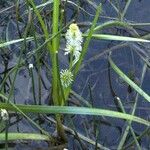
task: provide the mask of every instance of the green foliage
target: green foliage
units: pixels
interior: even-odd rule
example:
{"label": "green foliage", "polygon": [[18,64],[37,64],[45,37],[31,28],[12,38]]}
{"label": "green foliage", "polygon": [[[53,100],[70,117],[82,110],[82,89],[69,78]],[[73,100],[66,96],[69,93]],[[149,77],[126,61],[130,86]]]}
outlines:
{"label": "green foliage", "polygon": [[[95,11],[95,15],[91,14],[74,2],[70,1],[63,1],[57,0],[43,1],[43,4],[38,5],[32,0],[27,0],[24,3],[26,9],[22,15],[16,9],[16,16],[24,16],[28,17],[28,21],[25,26],[25,30],[21,36],[10,41],[1,39],[0,45],[1,51],[4,50],[13,45],[21,44],[19,59],[15,65],[7,72],[4,72],[4,77],[0,86],[0,95],[2,102],[0,102],[0,109],[2,108],[7,110],[11,113],[12,111],[18,113],[25,118],[42,133],[10,133],[6,131],[0,134],[0,140],[6,142],[5,147],[7,150],[9,140],[16,140],[20,139],[25,140],[41,140],[50,141],[54,144],[56,142],[53,136],[42,128],[39,123],[36,122],[31,119],[28,114],[33,113],[36,115],[55,114],[57,133],[58,131],[58,137],[61,141],[66,142],[66,137],[64,128],[62,121],[65,114],[72,115],[85,115],[117,118],[125,120],[127,123],[126,129],[118,146],[118,150],[123,149],[123,147],[129,131],[130,130],[133,137],[133,143],[135,142],[138,149],[140,150],[140,146],[133,128],[132,127],[132,122],[136,122],[144,125],[148,127],[150,126],[150,122],[148,120],[135,116],[135,112],[137,101],[135,103],[131,114],[126,113],[123,105],[117,96],[121,110],[121,112],[119,112],[107,109],[98,108],[94,108],[86,101],[82,97],[77,95],[79,99],[83,99],[81,101],[89,107],[67,106],[69,97],[73,93],[72,86],[76,80],[78,73],[80,73],[81,66],[88,51],[89,46],[92,40],[103,41],[109,41],[136,42],[140,45],[142,43],[149,43],[149,35],[141,37],[135,29],[134,26],[141,25],[125,21],[124,18],[131,2],[131,0],[126,1],[124,8],[121,12],[119,8],[119,3],[111,1],[109,2],[118,15],[118,19],[108,20],[99,25],[99,19],[104,11],[101,3],[97,7],[93,1],[86,1]],[[60,57],[59,57],[61,46],[61,41],[63,41],[64,35],[69,25],[76,21],[72,20],[68,23],[66,22],[65,13],[67,13],[67,4],[73,5],[76,12],[80,10],[89,15],[93,16],[93,20],[83,34],[84,41],[82,47],[82,51],[78,50],[79,58],[73,65],[74,54],[69,54],[68,68],[67,72],[70,76],[70,83],[63,86],[62,81],[62,73],[60,70]],[[32,71],[32,75],[33,93],[34,99],[37,105],[27,105],[17,104],[11,100],[15,91],[14,90],[17,75],[20,68],[26,67],[26,62],[32,60],[28,58],[35,59],[38,75],[38,87],[39,93],[38,97],[39,101],[36,100],[35,85],[35,79]],[[44,65],[50,70],[51,78],[51,85],[52,85],[50,93],[54,106],[42,105],[41,98],[41,83],[43,82],[41,79],[41,64],[44,64],[44,60],[42,60],[42,56],[47,54],[49,52],[51,67]],[[138,94],[144,98],[148,102],[150,102],[150,96],[138,85],[119,69],[111,58],[111,50],[108,60],[112,69],[131,87],[137,92],[136,100],[138,100]],[[129,36],[107,34],[103,34],[104,29],[115,27],[127,29],[132,34]],[[36,48],[26,54],[25,58],[23,57],[27,50],[28,52],[27,45],[33,42]],[[10,84],[10,88],[8,91],[8,97],[6,92],[7,86],[6,81],[11,78],[11,74],[13,76],[13,80]],[[0,121],[0,131],[4,130],[6,126],[5,121]],[[47,6],[50,10],[49,14],[44,13]],[[19,31],[19,18],[17,18],[17,26]],[[145,57],[144,60],[148,65],[149,63]],[[15,6],[19,7],[19,0]],[[67,80],[67,76],[65,76],[65,82],[68,83]],[[29,36],[31,32],[35,32],[30,36]],[[145,23],[144,25],[149,25],[149,23]],[[0,3],[5,4],[2,0]],[[91,94],[89,98],[92,98]],[[0,13],[6,12],[4,11]]]}

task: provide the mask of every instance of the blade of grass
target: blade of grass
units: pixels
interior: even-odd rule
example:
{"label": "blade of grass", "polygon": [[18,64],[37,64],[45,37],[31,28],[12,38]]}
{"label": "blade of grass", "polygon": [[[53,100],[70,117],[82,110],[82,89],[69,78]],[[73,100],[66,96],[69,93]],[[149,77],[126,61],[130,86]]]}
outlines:
{"label": "blade of grass", "polygon": [[[111,35],[105,34],[94,34],[93,33],[92,38],[97,39],[103,40],[101,39],[106,40],[121,41],[136,42],[148,42],[149,44],[150,41],[148,40],[143,39],[139,38],[128,37],[124,36]],[[88,35],[87,34],[83,34],[84,37],[88,37]]]}
{"label": "blade of grass", "polygon": [[[13,107],[12,104],[0,103],[0,108],[1,108],[13,111],[18,111],[18,109],[25,113],[30,112],[34,113],[55,114],[70,114],[87,115],[104,116],[118,118],[122,119],[131,120],[145,125],[150,126],[150,122],[143,119],[142,118],[131,115],[118,112],[104,109],[92,108],[81,107],[65,106],[50,106],[32,105],[24,105],[18,104]],[[1,93],[0,96],[2,96]],[[5,97],[4,95],[3,97]]]}
{"label": "blade of grass", "polygon": [[110,57],[109,56],[109,61],[111,66],[118,75],[127,83],[135,90],[143,97],[146,99],[144,100],[148,100],[146,101],[150,102],[150,96],[146,93],[137,85],[129,78],[117,67]]}
{"label": "blade of grass", "polygon": [[[105,34],[94,34],[93,33],[92,38],[96,39],[111,40],[121,41],[136,42],[150,42],[150,41],[145,39],[137,38],[122,36],[113,35]],[[0,48],[8,46],[14,44],[21,42],[25,41],[24,40],[24,38],[20,39],[19,39],[8,41],[9,42],[0,43]],[[51,37],[53,38],[49,38],[45,41],[46,43],[46,44],[52,40],[52,39],[60,34],[60,32],[56,33],[58,34],[54,34],[56,35]],[[34,37],[28,37],[27,36],[26,41],[30,41],[34,40]],[[88,36],[87,34],[83,34],[84,37],[88,37]],[[95,28],[95,30],[100,30],[97,28],[99,27]],[[44,36],[42,36],[37,37],[40,38]],[[63,29],[64,31],[64,28]]]}
{"label": "blade of grass", "polygon": [[[132,121],[129,121],[128,123],[127,121],[127,125],[124,131],[124,133],[122,137],[118,146],[118,149],[122,149],[122,148],[124,144],[126,139],[129,132],[129,129],[131,125]],[[134,115],[135,113],[135,112],[137,105],[139,95],[137,92],[135,99],[135,101],[133,107],[131,111],[131,115]],[[147,68],[147,66],[148,65],[144,64],[142,73],[141,78],[141,83],[140,87],[141,87],[144,79]]]}
{"label": "blade of grass", "polygon": [[[37,16],[40,23],[42,29],[44,33],[44,34],[46,41],[49,37],[49,33],[47,29],[47,27],[44,22],[41,15],[40,14],[33,1],[31,0],[26,0],[32,7],[34,11]],[[52,47],[50,42],[48,42],[47,45],[48,48],[51,53],[51,49]]]}
{"label": "blade of grass", "polygon": [[107,28],[117,27],[118,28],[119,27],[127,29],[130,31],[132,31],[134,34],[134,36],[139,37],[139,35],[135,29],[134,29],[130,23],[121,21],[115,21],[117,20],[113,21],[109,21],[105,22],[102,24],[97,26],[94,30],[95,31],[101,31]]}
{"label": "blade of grass", "polygon": [[[14,140],[12,141],[17,140],[42,140],[49,141],[49,137],[45,135],[33,133],[8,133],[8,141],[11,141]],[[0,133],[0,141],[4,141],[5,139],[5,134],[4,133]]]}
{"label": "blade of grass", "polygon": [[[131,133],[136,144],[138,150],[141,150],[139,143],[136,136],[134,132],[134,130],[131,125],[131,122],[130,121],[126,122],[128,123],[128,129],[130,129]],[[121,138],[119,145],[117,149],[119,150],[122,149],[122,148],[124,144],[125,139],[126,141],[126,136],[122,136],[122,140]],[[117,98],[118,103],[123,113],[126,114],[126,112],[122,103],[120,99],[121,98]],[[129,131],[130,130],[127,130],[127,135]],[[124,134],[126,134],[125,131]]]}
{"label": "blade of grass", "polygon": [[125,7],[122,13],[121,14],[121,19],[122,21],[124,17],[130,4],[132,0],[127,0]]}
{"label": "blade of grass", "polygon": [[[136,139],[140,141],[144,136],[145,138],[145,136],[150,134],[150,128],[148,126],[142,133],[142,134],[137,137],[138,138]],[[122,148],[122,150],[126,150],[130,148],[130,146],[131,148],[133,144],[134,146],[135,142],[134,140],[132,141],[128,144]]]}
{"label": "blade of grass", "polygon": [[[24,40],[24,38],[20,38],[22,39],[18,39],[9,41],[2,43],[0,43],[0,48],[8,46],[14,44],[21,42],[25,41]],[[27,37],[26,40],[28,41],[32,41],[33,39],[33,37]]]}
{"label": "blade of grass", "polygon": [[92,25],[89,32],[86,36],[87,37],[85,43],[84,41],[84,45],[79,59],[75,67],[74,72],[74,77],[75,77],[80,69],[81,64],[86,53],[91,40],[92,36],[94,32],[94,29],[98,20],[100,14],[102,10],[102,5],[100,4],[97,9],[95,17],[92,23]]}

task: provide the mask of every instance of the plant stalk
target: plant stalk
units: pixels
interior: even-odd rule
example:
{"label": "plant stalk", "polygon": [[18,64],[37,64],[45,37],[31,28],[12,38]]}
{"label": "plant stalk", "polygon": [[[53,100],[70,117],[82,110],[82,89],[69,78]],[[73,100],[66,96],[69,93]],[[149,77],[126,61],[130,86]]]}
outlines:
{"label": "plant stalk", "polygon": [[[60,36],[55,36],[57,37],[53,38],[52,43],[52,58],[51,56],[52,60],[52,97],[54,105],[59,105],[59,99],[63,99],[60,97],[62,97],[59,91],[60,91],[58,79],[59,77],[58,75],[59,71],[59,67],[57,59],[58,55],[57,55],[59,48],[59,46]],[[59,31],[59,10],[60,0],[56,0],[54,1],[53,2],[53,21],[52,19],[53,25],[52,32],[52,36],[58,33]],[[65,132],[62,125],[61,120],[61,116],[60,114],[56,114],[57,128],[58,134],[62,141],[65,142],[66,142],[66,139]]]}

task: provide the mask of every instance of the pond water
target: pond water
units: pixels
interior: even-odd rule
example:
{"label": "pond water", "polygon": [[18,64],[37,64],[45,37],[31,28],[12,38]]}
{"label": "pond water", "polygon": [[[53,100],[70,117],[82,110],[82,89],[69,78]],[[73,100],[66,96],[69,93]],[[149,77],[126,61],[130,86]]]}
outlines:
{"label": "pond water", "polygon": [[[116,104],[114,94],[120,97],[125,108],[126,112],[130,113],[132,109],[135,100],[136,94],[112,69],[109,69],[108,58],[108,53],[112,48],[112,58],[117,66],[127,74],[134,76],[134,81],[140,85],[144,64],[144,62],[139,55],[140,51],[143,57],[149,58],[150,44],[145,44],[137,43],[100,40],[93,40],[91,42],[81,70],[73,86],[73,90],[89,102],[94,107],[114,110],[118,110]],[[110,149],[116,149],[120,141],[121,135],[125,128],[125,121],[119,119],[100,117],[78,116],[65,116],[65,125],[72,128],[75,127],[76,131],[89,137],[96,142],[95,129],[96,127],[98,131],[98,142]],[[37,103],[47,104],[50,98],[51,82],[50,84],[51,75],[44,63],[51,66],[48,53],[43,54],[43,61],[40,73],[42,82],[41,85],[41,89],[38,88],[38,72],[36,67],[34,67],[33,72],[35,88],[35,96],[34,100],[32,89],[32,77],[28,69],[28,64],[31,63],[35,64],[34,58],[27,60],[27,64],[23,68],[19,69],[16,80],[13,98],[16,103],[35,104],[35,100],[36,98]],[[150,4],[149,0],[132,1],[123,20],[133,23],[143,23],[150,22],[150,10],[149,8]],[[7,40],[12,40],[18,38],[17,26],[14,14],[14,7],[5,13],[0,13],[0,18],[1,22],[0,27],[0,36],[2,41]],[[17,63],[21,44],[15,44],[1,50],[0,59],[0,65],[1,81],[6,71]],[[32,132],[37,132],[37,129],[33,127],[30,123],[24,119],[12,115],[11,120],[12,124],[9,128],[9,131]],[[118,16],[115,10],[108,0],[103,1],[95,0],[94,4],[98,5],[99,1],[103,3],[103,8],[102,17],[99,18],[98,24],[112,20]],[[150,117],[150,104],[144,100],[140,95],[139,97],[136,111],[136,115],[148,120]],[[48,146],[46,142],[23,142],[23,141],[13,145],[13,149],[37,149],[39,148],[44,149]],[[71,136],[68,136],[70,140],[69,139],[68,149],[91,149],[95,148],[89,144],[85,143],[81,144],[79,141]],[[132,32],[123,28],[114,27],[103,30],[102,33],[129,36],[135,36]],[[94,16],[86,15],[81,11],[80,17],[76,17],[76,21],[81,25],[81,30],[84,31],[87,29],[82,23],[92,21],[93,17]],[[63,68],[67,67],[67,59],[62,50],[65,46],[65,40],[62,38],[61,45],[61,51],[59,55],[60,61],[60,67]],[[150,88],[149,83],[150,75],[149,68],[147,68],[143,81],[142,88],[145,92],[150,93]],[[146,150],[150,149],[150,136],[145,136],[140,140],[141,148]],[[95,8],[88,4],[92,1],[81,1],[81,6],[91,14],[95,14]],[[135,123],[131,123],[137,136],[141,134],[146,128],[146,126]],[[54,131],[54,124],[49,125],[49,123],[42,115],[41,120],[41,126],[49,131]],[[150,30],[150,26],[136,26],[135,29],[141,35],[149,34]],[[70,106],[74,102],[76,105],[80,104],[76,96],[73,93],[70,97]],[[10,76],[5,87],[5,92],[8,92],[14,76]],[[71,5],[67,12],[67,21],[73,16],[73,8]],[[26,54],[36,47],[31,41],[25,54],[22,55],[26,58]],[[20,31],[24,28],[25,22],[20,22],[19,25]],[[127,139],[127,143],[133,140],[131,133],[130,133]],[[119,1],[122,9],[126,1],[121,0]],[[32,118],[37,119],[37,116],[30,114]],[[8,4],[2,6],[1,4],[0,8],[4,9]],[[22,6],[20,11],[24,11],[25,8]],[[23,19],[26,20],[25,14]],[[12,123],[19,119],[16,123]],[[39,98],[39,90],[40,92],[40,98]],[[132,148],[136,150],[136,147]],[[72,1],[75,2],[79,1]]]}

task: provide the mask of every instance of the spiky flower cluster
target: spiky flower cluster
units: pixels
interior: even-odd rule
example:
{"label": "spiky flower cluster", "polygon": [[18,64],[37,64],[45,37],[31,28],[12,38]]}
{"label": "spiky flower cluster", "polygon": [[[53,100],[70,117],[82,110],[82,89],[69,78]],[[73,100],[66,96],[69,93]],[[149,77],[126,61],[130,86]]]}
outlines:
{"label": "spiky flower cluster", "polygon": [[[64,55],[70,55],[72,58],[71,67],[76,64],[79,59],[82,49],[82,46],[81,45],[83,40],[81,31],[80,31],[78,26],[76,26],[78,25],[73,23],[73,24],[70,25],[68,30],[67,31],[65,36],[66,40],[66,46]],[[71,71],[67,69],[63,70],[61,70],[60,75],[61,82],[63,87],[66,88],[73,82],[73,75]]]}
{"label": "spiky flower cluster", "polygon": [[81,51],[82,51],[82,47],[81,45],[83,41],[82,34],[81,30],[80,32],[78,25],[77,27],[77,24],[74,24],[74,23],[70,25],[65,36],[67,42],[66,44],[65,53],[64,53],[65,55],[72,54],[73,56],[73,65],[76,64],[76,63],[79,59]]}
{"label": "spiky flower cluster", "polygon": [[7,111],[5,110],[7,109],[1,109],[0,111],[0,115],[3,121],[4,120],[5,121],[9,119],[9,116]]}
{"label": "spiky flower cluster", "polygon": [[69,70],[65,69],[66,70],[61,70],[60,75],[61,82],[63,87],[67,88],[72,82],[73,80],[73,75]]}

